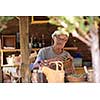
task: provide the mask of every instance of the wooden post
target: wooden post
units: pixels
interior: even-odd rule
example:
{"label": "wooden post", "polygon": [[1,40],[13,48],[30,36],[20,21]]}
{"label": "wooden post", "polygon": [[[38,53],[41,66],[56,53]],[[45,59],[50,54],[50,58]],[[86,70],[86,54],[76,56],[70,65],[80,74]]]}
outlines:
{"label": "wooden post", "polygon": [[27,83],[30,82],[30,77],[29,62],[29,25],[28,21],[29,23],[28,16],[20,16],[19,19],[19,25],[20,39],[20,46],[22,58],[22,64],[21,69],[22,81],[23,83]]}

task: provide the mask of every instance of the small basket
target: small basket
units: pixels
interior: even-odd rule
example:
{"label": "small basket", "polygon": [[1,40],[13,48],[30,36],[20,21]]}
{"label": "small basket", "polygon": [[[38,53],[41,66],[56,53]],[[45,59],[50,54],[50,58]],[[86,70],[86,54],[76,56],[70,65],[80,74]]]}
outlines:
{"label": "small basket", "polygon": [[85,80],[84,75],[81,75],[81,76],[77,74],[76,73],[77,77],[76,78],[75,74],[72,74],[67,76],[67,80],[70,82],[84,82]]}

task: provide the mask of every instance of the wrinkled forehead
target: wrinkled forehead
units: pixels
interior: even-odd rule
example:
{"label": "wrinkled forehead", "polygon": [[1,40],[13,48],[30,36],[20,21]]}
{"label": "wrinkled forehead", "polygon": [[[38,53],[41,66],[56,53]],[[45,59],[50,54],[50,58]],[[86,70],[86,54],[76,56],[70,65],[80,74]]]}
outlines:
{"label": "wrinkled forehead", "polygon": [[68,36],[64,34],[59,34],[61,35],[57,35],[57,37],[65,39],[68,39]]}

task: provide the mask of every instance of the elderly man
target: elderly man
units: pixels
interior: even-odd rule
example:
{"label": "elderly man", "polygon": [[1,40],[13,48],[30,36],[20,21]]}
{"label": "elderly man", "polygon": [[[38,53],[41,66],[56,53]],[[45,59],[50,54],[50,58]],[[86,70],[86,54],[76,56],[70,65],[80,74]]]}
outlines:
{"label": "elderly man", "polygon": [[71,60],[74,58],[69,54],[70,53],[66,51],[65,52],[64,47],[68,40],[69,36],[69,34],[65,31],[56,30],[52,35],[53,43],[53,45],[51,46],[45,47],[40,49],[40,51],[39,51],[36,59],[34,63],[34,66],[33,67],[39,62],[46,60],[52,59],[56,59],[63,58],[61,59],[65,58],[69,58],[67,59]]}
{"label": "elderly man", "polygon": [[[68,61],[64,64],[68,64],[66,65],[71,66],[73,67],[71,63],[72,63],[72,61],[73,57],[69,54],[70,53],[66,51],[65,52],[64,47],[68,40],[69,36],[70,35],[66,32],[61,31],[57,30],[52,34],[53,44],[52,46],[45,47],[40,49],[40,51],[38,53],[36,60],[35,60],[33,68],[37,65],[39,64],[37,63],[39,63],[46,60],[48,61],[51,60],[49,61],[54,60],[62,60],[66,59]],[[73,73],[74,72],[73,68],[70,70],[66,70],[66,67],[65,69],[65,73],[69,74],[67,73]]]}
{"label": "elderly man", "polygon": [[71,55],[66,51],[65,52],[64,47],[68,40],[69,35],[66,33],[58,30],[56,31],[52,34],[52,38],[54,42],[52,46],[45,47],[41,49],[40,50],[37,56],[36,60],[34,64],[38,63],[40,61],[46,60],[54,58],[59,58],[64,57],[71,58],[72,59]]}

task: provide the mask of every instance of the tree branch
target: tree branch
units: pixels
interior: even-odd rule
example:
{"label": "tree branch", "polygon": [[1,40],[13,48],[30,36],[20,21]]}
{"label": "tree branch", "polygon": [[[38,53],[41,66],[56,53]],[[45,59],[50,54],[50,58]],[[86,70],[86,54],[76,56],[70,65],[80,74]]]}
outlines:
{"label": "tree branch", "polygon": [[90,41],[87,40],[76,32],[73,32],[72,35],[77,38],[79,39],[86,44],[86,45],[91,46],[91,45]]}

